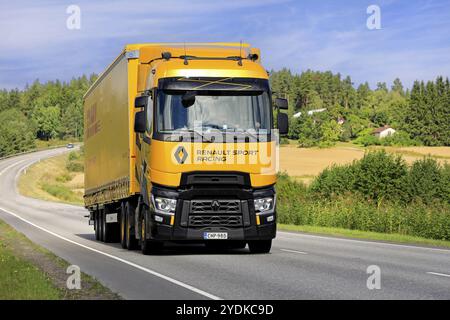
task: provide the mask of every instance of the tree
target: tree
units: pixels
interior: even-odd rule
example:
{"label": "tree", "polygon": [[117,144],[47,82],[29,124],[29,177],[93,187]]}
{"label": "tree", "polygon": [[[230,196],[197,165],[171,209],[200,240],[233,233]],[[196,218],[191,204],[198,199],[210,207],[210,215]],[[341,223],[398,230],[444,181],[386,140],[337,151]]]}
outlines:
{"label": "tree", "polygon": [[0,127],[0,157],[28,150],[34,147],[34,139],[35,133],[26,117],[18,110],[14,109],[9,109],[0,113],[0,123],[3,123]]}
{"label": "tree", "polygon": [[35,124],[37,129],[37,133],[38,137],[47,140],[57,137],[58,133],[58,129],[60,128],[60,108],[57,106],[52,107],[48,107],[40,106],[35,111],[33,115],[33,120]]}
{"label": "tree", "polygon": [[392,90],[392,91],[397,92],[402,95],[404,95],[404,90],[403,85],[399,78],[396,78],[393,83]]}

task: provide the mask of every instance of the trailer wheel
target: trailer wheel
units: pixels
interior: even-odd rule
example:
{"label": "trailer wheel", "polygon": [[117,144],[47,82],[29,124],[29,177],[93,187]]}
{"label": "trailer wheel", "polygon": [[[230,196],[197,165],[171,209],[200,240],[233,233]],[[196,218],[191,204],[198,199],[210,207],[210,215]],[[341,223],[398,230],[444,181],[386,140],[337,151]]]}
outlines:
{"label": "trailer wheel", "polygon": [[126,211],[124,203],[122,203],[119,217],[120,229],[120,240],[121,246],[124,250],[125,249],[127,248],[126,243]]}
{"label": "trailer wheel", "polygon": [[98,210],[98,216],[99,236],[99,240],[103,242],[104,240],[104,217],[103,210]]}
{"label": "trailer wheel", "polygon": [[131,204],[128,200],[125,206],[125,230],[126,246],[128,250],[133,250],[137,248],[138,241],[136,239],[133,233],[133,229],[130,222],[130,218],[134,215],[135,211],[135,207]]}
{"label": "trailer wheel", "polygon": [[98,241],[100,241],[100,231],[99,220],[99,216],[98,211],[94,211],[93,215],[94,217],[94,221],[95,239]]}
{"label": "trailer wheel", "polygon": [[108,243],[117,242],[118,234],[119,233],[118,228],[118,224],[116,223],[107,223],[106,220],[106,216],[109,212],[110,213],[108,208],[106,206],[105,209],[101,211],[102,219],[102,230],[103,232],[102,237],[104,242]]}
{"label": "trailer wheel", "polygon": [[269,253],[271,249],[272,241],[273,240],[258,240],[254,241],[249,241],[249,249],[251,253]]}

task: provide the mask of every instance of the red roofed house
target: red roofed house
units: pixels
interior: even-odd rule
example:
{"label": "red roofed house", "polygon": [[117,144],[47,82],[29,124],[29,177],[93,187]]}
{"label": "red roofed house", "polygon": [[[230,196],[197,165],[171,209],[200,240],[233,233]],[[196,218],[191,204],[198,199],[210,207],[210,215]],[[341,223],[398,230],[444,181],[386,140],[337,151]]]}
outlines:
{"label": "red roofed house", "polygon": [[374,129],[372,134],[381,139],[392,135],[396,133],[396,130],[392,128],[389,126],[385,125],[385,126],[380,128]]}

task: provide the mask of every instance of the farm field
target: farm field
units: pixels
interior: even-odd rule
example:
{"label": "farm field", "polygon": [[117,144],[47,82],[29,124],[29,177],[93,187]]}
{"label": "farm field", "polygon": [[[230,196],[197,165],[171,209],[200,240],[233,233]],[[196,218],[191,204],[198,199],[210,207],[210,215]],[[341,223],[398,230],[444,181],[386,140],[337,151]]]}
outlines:
{"label": "farm field", "polygon": [[339,165],[350,163],[354,160],[361,159],[367,151],[371,150],[384,149],[389,153],[393,153],[401,155],[407,163],[411,163],[426,156],[430,156],[441,163],[450,162],[450,147],[371,147],[365,148],[350,144],[341,143],[335,147],[322,149],[318,148],[298,148],[295,144],[283,145],[280,149],[280,170],[286,172],[296,180],[300,180],[308,184],[317,175],[326,168],[334,164]]}

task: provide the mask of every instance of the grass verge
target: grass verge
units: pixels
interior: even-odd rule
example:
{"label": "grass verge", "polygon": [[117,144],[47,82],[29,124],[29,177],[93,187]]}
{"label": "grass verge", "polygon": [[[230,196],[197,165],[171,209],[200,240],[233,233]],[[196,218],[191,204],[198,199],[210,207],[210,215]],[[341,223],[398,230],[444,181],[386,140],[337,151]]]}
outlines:
{"label": "grass verge", "polygon": [[21,300],[25,299],[54,300],[65,299],[69,300],[90,299],[120,299],[120,297],[101,285],[101,284],[91,277],[83,273],[81,275],[81,290],[69,290],[66,286],[66,282],[69,275],[65,273],[69,265],[66,261],[54,255],[47,250],[33,243],[23,235],[15,230],[0,219],[0,300]]}
{"label": "grass verge", "polygon": [[283,231],[291,231],[311,234],[332,236],[353,239],[369,240],[394,243],[399,243],[435,247],[450,248],[450,241],[429,239],[406,235],[381,233],[347,229],[315,226],[303,225],[305,226],[296,225],[278,224],[278,230]]}
{"label": "grass verge", "polygon": [[20,193],[26,196],[45,200],[79,205],[83,205],[84,181],[84,175],[82,171],[83,157],[79,151],[74,151],[70,153],[61,155],[38,162],[27,169],[19,178],[18,187]]}

